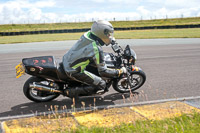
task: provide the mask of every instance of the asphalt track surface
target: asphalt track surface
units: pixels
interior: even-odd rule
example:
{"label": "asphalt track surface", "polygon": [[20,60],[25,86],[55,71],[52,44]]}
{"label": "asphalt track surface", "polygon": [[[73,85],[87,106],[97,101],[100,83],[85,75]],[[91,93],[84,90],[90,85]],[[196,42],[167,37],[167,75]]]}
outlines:
{"label": "asphalt track surface", "polygon": [[[185,97],[200,96],[200,39],[143,39],[141,40],[119,40],[119,41],[123,48],[127,43],[134,49],[137,54],[138,60],[136,61],[136,65],[142,68],[145,73],[146,73],[147,79],[144,85],[136,92],[139,92],[132,97],[128,94],[123,94],[118,93],[111,88],[108,93],[104,94],[103,96],[87,97],[81,98],[82,103],[80,102],[76,103],[75,107],[80,109],[83,105],[83,101],[85,103],[85,107],[99,106],[106,105],[104,106],[128,103],[134,102],[134,103],[146,101]],[[23,76],[18,79],[15,78],[15,66],[20,63],[22,58],[29,57],[51,55],[55,56],[57,59],[61,59],[62,57],[75,41],[64,41],[60,42],[48,42],[42,43],[20,44],[16,44],[0,45],[0,92],[0,117],[4,117],[25,114],[38,113],[51,110],[51,108],[57,106],[61,111],[64,107],[70,109],[73,103],[71,99],[61,96],[51,102],[41,103],[36,103],[32,102],[25,97],[22,90],[24,82],[31,76],[27,75]],[[104,47],[105,51],[111,51],[110,47]]]}

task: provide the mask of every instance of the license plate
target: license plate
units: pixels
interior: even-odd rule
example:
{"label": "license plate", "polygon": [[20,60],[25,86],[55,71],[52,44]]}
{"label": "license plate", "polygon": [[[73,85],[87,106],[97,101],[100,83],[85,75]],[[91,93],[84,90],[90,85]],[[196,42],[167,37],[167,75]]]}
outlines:
{"label": "license plate", "polygon": [[16,78],[18,78],[25,74],[25,69],[22,63],[19,64],[15,67],[16,71]]}

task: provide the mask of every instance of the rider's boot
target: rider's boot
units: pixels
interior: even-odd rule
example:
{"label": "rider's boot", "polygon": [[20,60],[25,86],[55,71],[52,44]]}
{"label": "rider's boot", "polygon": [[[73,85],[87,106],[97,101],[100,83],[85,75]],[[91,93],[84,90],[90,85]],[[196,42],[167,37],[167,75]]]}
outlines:
{"label": "rider's boot", "polygon": [[65,93],[65,95],[71,98],[79,99],[77,98],[82,95],[85,96],[89,95],[93,93],[94,93],[94,87],[90,86],[81,86],[77,87],[73,87],[69,89],[66,89],[64,93]]}
{"label": "rider's boot", "polygon": [[106,82],[103,80],[102,79],[96,87],[95,85],[96,90],[96,94],[102,94],[108,91],[107,87],[106,86]]}
{"label": "rider's boot", "polygon": [[106,92],[108,90],[106,86],[106,82],[103,80],[101,80],[98,85],[92,86],[83,86],[73,87],[69,89],[66,89],[64,92],[65,95],[71,98],[79,99],[77,98],[82,95],[83,96],[85,96],[93,94],[102,94]]}

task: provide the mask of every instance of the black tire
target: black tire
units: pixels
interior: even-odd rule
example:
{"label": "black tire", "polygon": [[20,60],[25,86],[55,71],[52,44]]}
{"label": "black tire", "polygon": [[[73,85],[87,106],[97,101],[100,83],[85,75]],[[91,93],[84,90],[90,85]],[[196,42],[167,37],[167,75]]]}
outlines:
{"label": "black tire", "polygon": [[[131,88],[131,92],[132,92],[138,89],[144,84],[146,80],[146,76],[144,72],[141,70],[137,72],[133,72],[131,73],[132,81],[133,84],[133,81],[136,81],[135,86]],[[112,85],[113,87],[117,92],[124,93],[130,92],[130,88],[128,84],[127,83],[125,78],[122,78],[114,80]],[[133,76],[137,76],[141,79],[138,81],[137,79],[133,79]],[[122,85],[122,81],[124,84],[125,85]],[[121,85],[119,85],[120,83],[121,81]]]}
{"label": "black tire", "polygon": [[[29,87],[29,84],[35,82],[41,82],[46,80],[36,77],[30,77],[25,83],[23,89],[24,95],[30,100],[36,102],[47,102],[52,100],[58,97],[60,95],[58,94],[48,94],[48,92],[39,91],[40,90],[35,90]],[[37,93],[37,94],[33,94],[35,93],[32,91],[36,91]],[[40,95],[38,95],[38,92],[39,92]]]}

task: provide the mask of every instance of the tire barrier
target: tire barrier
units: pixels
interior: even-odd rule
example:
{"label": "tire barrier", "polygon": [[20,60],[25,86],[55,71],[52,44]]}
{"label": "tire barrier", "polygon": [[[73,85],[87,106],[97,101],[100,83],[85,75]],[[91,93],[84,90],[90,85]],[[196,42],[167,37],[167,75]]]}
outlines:
{"label": "tire barrier", "polygon": [[35,31],[28,31],[14,32],[0,32],[0,36],[9,36],[22,35],[26,35],[41,34],[47,34],[62,33],[72,33],[85,32],[91,29],[87,28],[84,28],[86,29],[70,29],[56,30],[49,30]]}
{"label": "tire barrier", "polygon": [[[85,32],[91,29],[89,28],[85,28],[83,29],[69,29],[53,30],[49,30],[33,31],[29,31],[13,32],[0,32],[0,36],[8,36],[25,35],[42,34],[47,34],[64,33],[72,33]],[[200,24],[195,24],[193,25],[175,25],[159,26],[152,26],[138,27],[134,27],[114,28],[116,31],[131,30],[139,30],[156,29],[173,29],[190,28],[200,28]]]}
{"label": "tire barrier", "polygon": [[174,25],[160,26],[152,26],[138,27],[133,27],[119,28],[113,28],[116,30],[140,30],[155,29],[173,29],[188,28],[200,28],[200,24],[195,24],[197,25]]}

